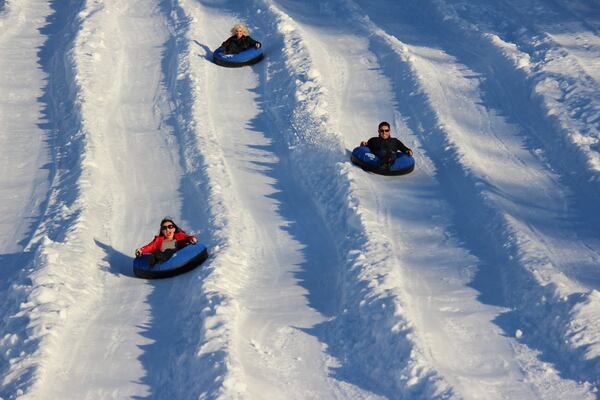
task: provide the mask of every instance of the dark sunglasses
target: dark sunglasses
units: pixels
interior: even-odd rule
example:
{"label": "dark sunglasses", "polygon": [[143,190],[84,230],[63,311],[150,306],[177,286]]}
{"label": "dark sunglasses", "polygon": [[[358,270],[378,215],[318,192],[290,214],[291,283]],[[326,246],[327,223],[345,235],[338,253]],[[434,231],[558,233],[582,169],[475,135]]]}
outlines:
{"label": "dark sunglasses", "polygon": [[172,229],[173,229],[176,227],[172,224],[167,225],[161,226],[161,230]]}
{"label": "dark sunglasses", "polygon": [[381,129],[380,132],[390,132],[390,129]]}

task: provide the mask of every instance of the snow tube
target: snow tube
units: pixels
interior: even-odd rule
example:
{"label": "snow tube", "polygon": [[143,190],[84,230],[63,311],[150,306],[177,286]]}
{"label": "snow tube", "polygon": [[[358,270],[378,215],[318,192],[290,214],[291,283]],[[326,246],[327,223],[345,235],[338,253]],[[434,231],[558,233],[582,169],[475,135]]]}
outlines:
{"label": "snow tube", "polygon": [[134,274],[138,277],[148,279],[171,277],[191,270],[198,266],[208,258],[208,252],[206,246],[200,243],[194,245],[190,244],[174,253],[170,259],[162,263],[158,263],[151,267],[148,262],[150,257],[150,254],[145,254],[140,257],[134,259],[133,264]]}
{"label": "snow tube", "polygon": [[252,47],[239,53],[235,54],[225,54],[223,47],[220,47],[214,51],[213,56],[213,61],[218,65],[226,67],[240,67],[248,65],[252,65],[260,61],[264,58],[262,47],[260,48]]}
{"label": "snow tube", "polygon": [[405,153],[397,152],[397,157],[393,165],[388,169],[379,168],[379,157],[369,151],[371,150],[366,146],[359,146],[352,151],[351,161],[356,165],[367,171],[368,171],[383,175],[401,175],[409,173],[413,171],[415,164],[414,158]]}

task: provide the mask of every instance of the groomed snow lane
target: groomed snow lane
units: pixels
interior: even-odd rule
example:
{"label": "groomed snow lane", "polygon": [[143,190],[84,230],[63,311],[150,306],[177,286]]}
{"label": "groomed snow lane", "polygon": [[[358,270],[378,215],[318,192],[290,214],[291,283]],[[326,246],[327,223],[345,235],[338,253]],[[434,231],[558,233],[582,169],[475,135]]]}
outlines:
{"label": "groomed snow lane", "polygon": [[[0,146],[7,151],[0,164],[8,172],[0,178],[0,294],[0,397],[5,400],[58,398],[297,399],[597,399],[600,351],[600,237],[597,230],[598,170],[598,56],[600,49],[597,0],[402,1],[384,0],[242,0],[62,1],[0,0]],[[208,245],[211,256],[202,267],[174,279],[148,282],[131,276],[132,250],[150,239],[166,213]],[[374,133],[379,120],[390,120],[394,134],[415,150],[418,168],[408,176],[389,178],[366,173],[348,162],[349,150]],[[265,44],[266,59],[252,68],[228,69],[212,64],[211,54],[238,21],[247,22],[254,36]]]}
{"label": "groomed snow lane", "polygon": [[[198,124],[214,133],[225,159],[224,166],[231,181],[227,191],[236,198],[236,210],[243,210],[244,218],[236,221],[236,230],[232,235],[243,251],[243,266],[232,265],[228,268],[240,268],[236,281],[229,286],[235,289],[236,314],[230,316],[229,324],[234,324],[229,350],[232,364],[223,389],[225,396],[256,398],[378,398],[378,396],[349,382],[337,380],[328,370],[339,362],[325,352],[322,343],[312,329],[337,311],[336,272],[337,260],[336,247],[323,220],[310,204],[312,200],[297,182],[286,144],[279,132],[283,129],[276,110],[264,108],[273,101],[266,82],[272,75],[268,72],[272,65],[269,59],[251,68],[229,69],[210,64],[203,57],[191,61],[192,74],[204,77],[198,88],[206,99],[209,113]],[[234,15],[242,10],[248,11],[252,4],[202,2],[198,5],[182,2],[187,14],[191,16],[200,49],[214,49],[229,35],[228,30],[239,18]],[[252,35],[268,43],[268,37],[275,33],[259,28]]]}

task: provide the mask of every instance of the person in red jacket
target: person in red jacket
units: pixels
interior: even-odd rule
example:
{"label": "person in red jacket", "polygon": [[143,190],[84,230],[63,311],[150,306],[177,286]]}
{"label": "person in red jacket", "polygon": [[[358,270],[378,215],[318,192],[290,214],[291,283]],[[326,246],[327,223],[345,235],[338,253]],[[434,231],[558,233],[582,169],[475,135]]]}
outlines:
{"label": "person in red jacket", "polygon": [[161,221],[159,233],[151,242],[144,246],[136,249],[135,254],[137,258],[145,254],[151,254],[149,261],[150,266],[154,265],[158,262],[163,262],[169,259],[177,250],[182,248],[189,244],[197,244],[196,236],[188,235],[175,224],[171,218],[166,217]]}

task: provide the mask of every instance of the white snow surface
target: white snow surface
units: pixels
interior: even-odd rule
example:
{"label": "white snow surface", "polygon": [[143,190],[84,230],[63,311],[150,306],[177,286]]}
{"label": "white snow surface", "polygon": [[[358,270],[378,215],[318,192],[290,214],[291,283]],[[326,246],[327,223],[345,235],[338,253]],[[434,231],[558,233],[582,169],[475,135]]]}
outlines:
{"label": "white snow surface", "polygon": [[[600,399],[600,69],[600,0],[245,0],[76,0],[70,1],[0,0],[0,399]],[[194,271],[165,280],[142,280],[132,274],[133,251],[153,238],[165,214],[209,247],[210,258]],[[406,176],[388,177],[368,173],[351,164],[349,154],[361,141],[376,135],[381,120],[390,121],[393,134],[415,151],[416,169]],[[237,21],[247,24],[253,37],[262,42],[266,58],[252,67],[226,68],[213,64],[212,55]]]}

